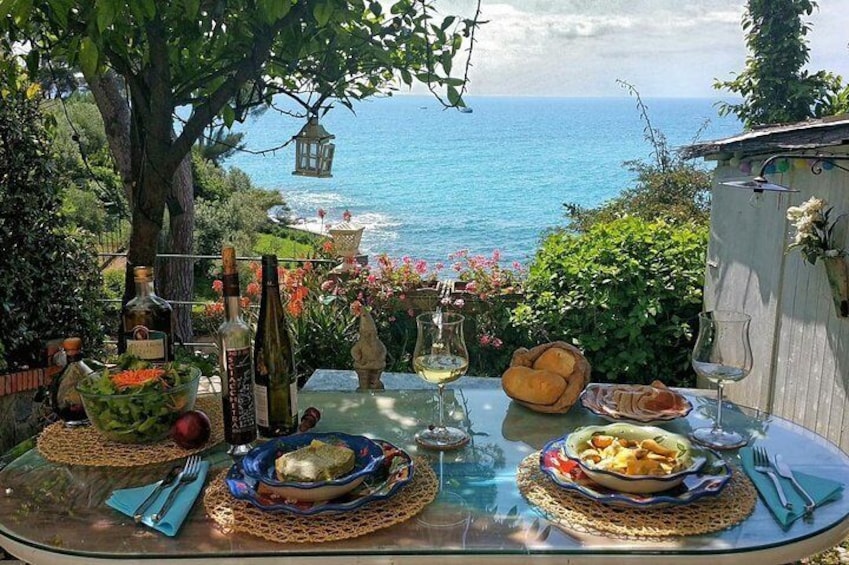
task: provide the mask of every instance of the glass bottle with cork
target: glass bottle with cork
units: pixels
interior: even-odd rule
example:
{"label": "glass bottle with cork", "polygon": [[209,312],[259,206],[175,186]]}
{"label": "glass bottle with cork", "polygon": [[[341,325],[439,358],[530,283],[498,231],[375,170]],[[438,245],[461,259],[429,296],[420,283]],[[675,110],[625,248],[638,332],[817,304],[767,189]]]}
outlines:
{"label": "glass bottle with cork", "polygon": [[133,270],[136,296],[123,306],[121,313],[121,330],[119,334],[118,353],[127,353],[151,362],[165,362],[173,360],[174,315],[171,305],[155,293],[153,267],[137,266]]}
{"label": "glass bottle with cork", "polygon": [[78,337],[69,337],[64,340],[62,345],[67,361],[66,367],[53,379],[50,388],[50,399],[53,412],[68,427],[74,427],[88,424],[88,418],[83,406],[81,397],[75,386],[85,377],[94,371],[83,361],[82,348],[82,340]]}
{"label": "glass bottle with cork", "polygon": [[223,275],[223,294],[225,319],[218,329],[219,350],[220,354],[225,441],[230,445],[228,452],[231,456],[240,457],[246,454],[252,447],[252,443],[257,437],[250,330],[241,315],[239,303],[240,292],[235,250],[230,246],[225,246],[222,251]]}
{"label": "glass bottle with cork", "polygon": [[278,272],[278,261],[276,255],[262,255],[262,292],[254,352],[254,384],[258,431],[262,437],[274,437],[291,434],[297,430],[298,424],[297,391],[297,379],[295,371],[293,346],[280,295]]}

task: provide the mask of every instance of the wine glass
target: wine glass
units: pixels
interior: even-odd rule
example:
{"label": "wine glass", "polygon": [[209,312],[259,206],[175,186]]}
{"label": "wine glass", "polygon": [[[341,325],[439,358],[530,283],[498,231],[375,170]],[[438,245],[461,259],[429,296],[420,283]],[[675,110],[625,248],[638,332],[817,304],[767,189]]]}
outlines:
{"label": "wine glass", "polygon": [[468,434],[459,428],[445,426],[444,419],[443,393],[445,384],[458,379],[467,371],[469,360],[463,334],[464,317],[456,312],[425,312],[417,317],[417,339],[413,355],[413,367],[416,373],[427,382],[436,384],[438,388],[438,407],[439,417],[438,424],[421,431],[415,436],[416,442],[423,447],[438,450],[448,450],[461,447],[470,441]]}
{"label": "wine glass", "polygon": [[723,387],[726,381],[736,382],[748,375],[753,365],[753,360],[749,336],[750,315],[736,311],[717,310],[699,313],[699,332],[692,355],[692,365],[696,373],[717,385],[717,415],[712,427],[698,428],[692,432],[691,437],[699,443],[715,449],[735,449],[746,444],[749,440],[736,432],[722,429],[722,418]]}

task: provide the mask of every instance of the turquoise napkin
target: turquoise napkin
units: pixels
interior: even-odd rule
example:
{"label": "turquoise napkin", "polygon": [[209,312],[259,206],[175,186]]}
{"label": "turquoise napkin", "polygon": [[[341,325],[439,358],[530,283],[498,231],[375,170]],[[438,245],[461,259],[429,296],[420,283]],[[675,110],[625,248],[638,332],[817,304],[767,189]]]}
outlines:
{"label": "turquoise napkin", "polygon": [[[204,484],[209,467],[208,462],[202,460],[197,479],[189,483],[184,484],[169,510],[158,523],[153,523],[152,516],[159,510],[174,487],[165,488],[150,505],[141,522],[169,536],[176,535],[195,502]],[[134,511],[156,487],[161,481],[141,487],[115,490],[106,501],[107,505],[128,516],[133,517]]]}
{"label": "turquoise napkin", "polygon": [[[772,480],[764,474],[754,470],[753,457],[751,448],[746,447],[739,450],[744,470],[753,482],[762,498],[776,519],[784,528],[788,528],[795,520],[804,515],[805,505],[805,499],[796,490],[792,482],[779,476],[775,473],[782,485],[787,499],[793,506],[793,510],[788,510],[781,505]],[[815,476],[800,472],[793,471],[795,478],[810,495],[819,506],[840,496],[844,487],[842,483],[821,477]]]}

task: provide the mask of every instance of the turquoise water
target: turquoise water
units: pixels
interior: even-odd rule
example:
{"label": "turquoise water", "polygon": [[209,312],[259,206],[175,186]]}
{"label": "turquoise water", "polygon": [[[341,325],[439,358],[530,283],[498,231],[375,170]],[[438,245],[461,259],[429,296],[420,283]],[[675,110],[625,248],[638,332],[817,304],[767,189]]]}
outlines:
{"label": "turquoise water", "polygon": [[[355,114],[340,106],[321,119],[323,126],[337,137],[332,179],[317,179],[293,176],[294,148],[292,144],[272,155],[237,154],[225,163],[245,170],[259,186],[280,191],[296,215],[316,222],[319,207],[328,211],[327,223],[337,223],[346,208],[353,213],[353,221],[366,226],[361,252],[446,262],[448,254],[461,249],[489,255],[497,248],[505,261],[528,262],[546,228],[563,225],[563,202],[596,205],[632,186],[634,175],[622,164],[628,160],[650,160],[652,147],[644,138],[644,127],[632,98],[579,99],[569,98],[472,98],[467,101],[474,113],[443,110],[435,100],[424,97],[401,96],[358,103]],[[742,130],[736,119],[718,117],[710,99],[647,99],[652,126],[666,134],[671,148],[691,143],[700,127],[709,120],[700,140],[724,138]],[[247,148],[255,151],[275,147],[299,131],[303,122],[271,110],[241,126]]]}

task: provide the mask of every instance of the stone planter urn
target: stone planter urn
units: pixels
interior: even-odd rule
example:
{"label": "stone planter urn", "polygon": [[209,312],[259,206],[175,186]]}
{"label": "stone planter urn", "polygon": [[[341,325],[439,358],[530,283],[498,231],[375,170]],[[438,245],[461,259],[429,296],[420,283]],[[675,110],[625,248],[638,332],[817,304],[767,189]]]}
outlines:
{"label": "stone planter urn", "polygon": [[839,256],[837,257],[823,257],[821,260],[825,267],[826,274],[834,303],[837,315],[841,317],[849,317],[849,264],[846,257]]}

